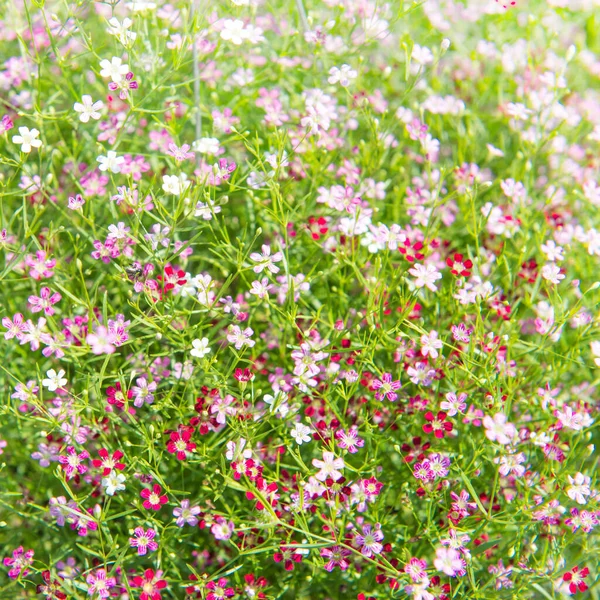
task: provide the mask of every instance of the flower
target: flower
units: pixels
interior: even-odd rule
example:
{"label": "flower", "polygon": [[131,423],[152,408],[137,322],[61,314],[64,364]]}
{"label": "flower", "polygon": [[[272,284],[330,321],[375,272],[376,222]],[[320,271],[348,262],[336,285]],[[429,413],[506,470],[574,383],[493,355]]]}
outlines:
{"label": "flower", "polygon": [[429,356],[433,359],[438,358],[438,350],[443,347],[442,341],[438,339],[438,335],[437,331],[433,330],[428,334],[423,334],[420,339],[422,346],[421,350],[421,354],[425,357]]}
{"label": "flower", "polygon": [[337,481],[342,477],[342,473],[337,469],[344,469],[345,465],[343,458],[336,458],[333,452],[323,451],[323,460],[313,459],[312,464],[321,470],[314,476],[320,481],[324,481],[329,478],[333,479],[333,481]]}
{"label": "flower", "polygon": [[143,527],[137,527],[134,531],[134,537],[129,538],[130,547],[137,548],[138,555],[145,555],[148,550],[154,551],[158,548],[158,544],[154,539],[156,535],[156,531],[151,528],[144,530]]}
{"label": "flower", "polygon": [[53,369],[51,369],[46,372],[46,378],[42,380],[42,385],[47,388],[51,392],[58,390],[56,389],[63,388],[67,384],[67,380],[64,376],[66,372],[62,369],[57,372]]}
{"label": "flower", "polygon": [[344,571],[348,568],[349,564],[347,557],[351,555],[351,551],[338,545],[335,545],[330,548],[321,548],[320,553],[321,557],[328,559],[324,566],[325,569],[330,572],[337,566],[343,571]]}
{"label": "flower", "polygon": [[104,105],[102,101],[93,102],[91,95],[82,95],[82,103],[74,103],[74,110],[79,113],[79,120],[84,123],[88,122],[90,118],[97,120],[101,117],[100,111]]}
{"label": "flower", "polygon": [[237,350],[239,350],[244,346],[252,347],[256,344],[254,340],[250,339],[254,332],[250,327],[249,327],[242,331],[239,326],[235,325],[230,325],[228,331],[227,340],[234,345]]}
{"label": "flower", "polygon": [[29,571],[29,567],[33,561],[34,551],[32,550],[24,551],[23,546],[20,546],[12,552],[12,557],[5,557],[3,561],[3,565],[11,567],[8,574],[11,579],[16,579],[21,576],[25,577]]}
{"label": "flower", "polygon": [[166,495],[162,494],[162,490],[160,485],[155,484],[151,489],[145,488],[140,492],[140,496],[144,499],[143,506],[144,508],[149,509],[156,511],[160,510],[161,506],[167,503],[168,499]]}
{"label": "flower", "polygon": [[438,547],[436,550],[436,557],[434,561],[434,565],[437,570],[451,577],[461,576],[466,574],[466,563],[457,550],[447,547]]}
{"label": "flower", "polygon": [[191,427],[186,427],[177,432],[172,432],[168,443],[167,444],[167,451],[172,454],[176,454],[177,460],[184,460],[187,458],[187,454],[193,452],[196,448],[196,444],[190,441],[193,430]]}
{"label": "flower", "polygon": [[128,65],[122,63],[122,59],[118,57],[113,57],[110,61],[105,59],[100,62],[101,72],[100,70],[100,75],[105,78],[111,77],[112,82],[119,83],[122,79],[130,70]]}
{"label": "flower", "polygon": [[375,379],[372,384],[372,389],[376,390],[375,398],[378,400],[383,400],[386,398],[392,402],[396,401],[398,395],[395,391],[401,388],[401,382],[398,380],[394,382],[391,373],[384,373],[381,378],[381,380]]}
{"label": "flower", "polygon": [[440,439],[444,437],[444,432],[449,432],[453,430],[453,424],[447,420],[447,413],[440,411],[435,415],[429,410],[425,415],[426,423],[422,426],[424,433],[433,433],[436,438]]}
{"label": "flower", "polygon": [[102,171],[109,171],[113,173],[118,173],[120,172],[125,161],[125,158],[121,156],[117,156],[116,152],[111,150],[112,151],[108,151],[106,156],[102,155],[98,156],[96,161],[100,163],[99,169]]}
{"label": "flower", "polygon": [[232,587],[228,586],[228,582],[226,578],[221,577],[216,581],[213,580],[206,584],[206,588],[209,592],[206,597],[206,600],[227,600],[225,599],[231,597],[235,594],[235,590]]}
{"label": "flower", "polygon": [[383,546],[380,542],[385,537],[381,530],[381,526],[378,522],[374,527],[369,524],[364,524],[362,527],[362,534],[358,533],[354,534],[354,544],[360,549],[363,556],[370,558],[382,552]]}
{"label": "flower", "polygon": [[328,83],[333,84],[339,83],[343,87],[347,87],[350,83],[350,81],[356,78],[358,74],[356,70],[352,69],[349,65],[343,64],[340,68],[336,67],[332,67],[329,71]]}
{"label": "flower", "polygon": [[485,433],[488,440],[495,441],[503,445],[509,444],[513,441],[517,434],[516,429],[513,424],[507,422],[507,417],[502,413],[498,413],[492,417],[488,415],[486,415],[483,420],[483,425],[487,431]]}
{"label": "flower", "polygon": [[151,568],[144,571],[142,576],[138,575],[133,577],[130,581],[131,587],[141,588],[142,592],[139,597],[140,600],[161,600],[160,590],[167,588],[167,582],[162,578],[162,571],[158,570],[155,573]]}
{"label": "flower", "polygon": [[236,18],[235,20],[229,19],[225,19],[219,36],[225,41],[229,41],[235,45],[241,45],[246,38],[247,40],[247,33],[244,27],[244,22]]}
{"label": "flower", "polygon": [[311,439],[310,432],[313,430],[308,426],[298,422],[294,424],[294,428],[290,434],[294,439],[298,445],[302,445],[304,443],[310,442],[312,438]]}
{"label": "flower", "polygon": [[347,433],[344,429],[338,429],[335,433],[335,437],[340,448],[345,449],[352,454],[356,453],[358,449],[364,446],[364,439],[359,438],[356,426],[353,426],[348,429]]}
{"label": "flower", "polygon": [[89,454],[85,450],[78,454],[73,446],[69,446],[66,451],[68,455],[59,455],[59,462],[63,467],[66,474],[67,480],[71,479],[77,473],[82,474],[88,471],[87,465],[83,464],[83,461],[89,458]]}
{"label": "flower", "polygon": [[101,568],[87,575],[86,581],[88,585],[88,595],[93,596],[96,594],[99,598],[104,599],[110,597],[110,589],[116,585],[116,579],[113,577],[107,577],[106,570]]}
{"label": "flower", "polygon": [[201,510],[199,506],[190,507],[190,501],[186,499],[181,502],[181,507],[175,507],[173,511],[173,516],[176,517],[176,523],[178,527],[182,527],[186,524],[192,526],[196,526],[199,520],[196,515],[200,514]]}
{"label": "flower", "polygon": [[209,342],[208,338],[204,337],[201,339],[194,339],[192,343],[193,348],[190,352],[191,355],[198,358],[202,358],[208,354],[211,350],[209,346],[208,347]]}
{"label": "flower", "polygon": [[294,563],[299,563],[302,561],[303,555],[298,551],[297,547],[281,545],[279,551],[276,551],[273,556],[274,561],[277,563],[283,562],[286,571],[294,571]]}
{"label": "flower", "polygon": [[36,129],[30,129],[26,127],[19,127],[19,134],[12,137],[13,143],[21,145],[21,151],[25,153],[31,152],[32,148],[40,148],[42,145],[42,141],[38,137],[40,132]]}
{"label": "flower", "polygon": [[569,590],[573,595],[578,591],[582,592],[586,591],[588,587],[584,580],[589,574],[589,569],[586,567],[580,570],[578,566],[575,566],[568,572],[563,575],[562,580],[569,583]]}
{"label": "flower", "polygon": [[226,540],[230,539],[235,529],[233,521],[229,521],[223,517],[218,516],[220,517],[216,517],[215,521],[211,527],[211,532],[216,540]]}
{"label": "flower", "polygon": [[98,325],[93,332],[88,334],[85,339],[86,343],[92,347],[92,353],[97,355],[114,353],[116,349],[114,344],[115,342],[115,334],[111,332],[103,325]]}
{"label": "flower", "polygon": [[435,292],[437,288],[434,282],[442,278],[442,274],[432,265],[428,264],[424,266],[415,262],[415,266],[407,271],[416,278],[415,284],[417,288],[427,287],[430,290]]}
{"label": "flower", "polygon": [[40,291],[40,296],[29,295],[28,301],[31,306],[31,312],[36,313],[43,310],[44,314],[50,316],[54,315],[55,311],[53,305],[59,302],[63,298],[59,292],[52,293],[49,287],[42,287]]}
{"label": "flower", "polygon": [[474,266],[470,259],[464,260],[463,255],[459,253],[455,253],[452,257],[447,257],[446,262],[447,266],[451,268],[451,273],[456,276],[460,276],[467,277],[471,275],[470,269]]}
{"label": "flower", "polygon": [[283,255],[281,252],[277,252],[271,256],[271,249],[269,245],[262,245],[262,253],[254,253],[250,254],[250,259],[257,263],[253,268],[253,271],[258,274],[262,272],[265,268],[272,273],[278,273],[280,269],[273,263],[279,262],[283,259]]}
{"label": "flower", "polygon": [[106,488],[106,495],[113,496],[117,491],[121,491],[125,489],[124,483],[126,479],[125,475],[120,473],[112,472],[107,477],[103,478],[101,482],[102,486]]}
{"label": "flower", "polygon": [[579,504],[587,504],[587,498],[591,493],[589,485],[591,480],[591,478],[578,471],[574,477],[568,476],[569,483],[571,484],[567,490],[567,494],[571,499],[576,501]]}

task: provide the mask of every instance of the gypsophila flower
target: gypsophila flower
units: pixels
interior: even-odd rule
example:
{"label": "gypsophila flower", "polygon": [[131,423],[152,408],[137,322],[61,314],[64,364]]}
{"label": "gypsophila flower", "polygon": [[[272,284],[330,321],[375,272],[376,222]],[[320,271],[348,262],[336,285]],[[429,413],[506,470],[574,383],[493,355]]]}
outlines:
{"label": "gypsophila flower", "polygon": [[294,424],[294,428],[290,434],[294,439],[298,445],[302,445],[304,443],[308,443],[312,439],[310,435],[311,431],[312,431],[310,427],[298,422]]}
{"label": "gypsophila flower", "polygon": [[49,369],[46,374],[46,378],[42,380],[42,385],[52,392],[58,389],[63,387],[67,384],[67,380],[64,376],[66,372],[62,369],[57,372],[53,369]]}
{"label": "gypsophila flower", "polygon": [[209,342],[208,338],[204,337],[201,339],[197,339],[193,340],[192,344],[193,348],[189,351],[191,355],[197,358],[203,358],[212,351],[209,346],[208,347]]}
{"label": "gypsophila flower", "polygon": [[150,528],[146,530],[142,527],[138,527],[134,530],[133,537],[129,539],[130,546],[137,549],[138,555],[143,556],[149,551],[154,551],[158,549],[158,543],[154,539],[156,536],[156,532],[154,529]]}
{"label": "gypsophila flower", "polygon": [[84,123],[88,122],[90,118],[97,120],[101,117],[100,111],[104,105],[102,101],[93,102],[91,95],[82,95],[82,103],[76,102],[74,105],[74,109],[79,115],[79,120]]}
{"label": "gypsophila flower", "polygon": [[100,171],[109,171],[113,173],[118,173],[122,171],[122,166],[125,161],[124,157],[117,155],[115,151],[108,151],[106,155],[101,155],[97,157],[97,162],[100,163],[99,167]]}
{"label": "gypsophila flower", "polygon": [[42,146],[42,142],[39,138],[40,131],[34,128],[30,130],[28,127],[18,127],[19,135],[12,136],[12,142],[21,146],[21,151],[25,153],[31,152],[32,148],[39,148]]}
{"label": "gypsophila flower", "polygon": [[123,474],[113,471],[106,477],[102,479],[102,485],[105,489],[106,495],[113,496],[116,492],[125,490],[124,481],[125,483],[126,478]]}
{"label": "gypsophila flower", "polygon": [[110,61],[106,59],[100,61],[100,66],[101,68],[100,75],[105,78],[110,78],[112,82],[119,83],[122,79],[130,70],[128,65],[123,63],[121,58],[117,57],[113,57]]}

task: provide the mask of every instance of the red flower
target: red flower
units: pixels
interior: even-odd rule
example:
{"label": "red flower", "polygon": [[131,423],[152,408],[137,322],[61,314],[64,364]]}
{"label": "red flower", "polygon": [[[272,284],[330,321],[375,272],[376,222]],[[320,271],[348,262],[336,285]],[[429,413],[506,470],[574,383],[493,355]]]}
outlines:
{"label": "red flower", "polygon": [[103,471],[102,475],[106,477],[110,474],[113,468],[115,469],[122,470],[125,468],[125,464],[118,461],[125,455],[119,450],[115,450],[111,458],[104,447],[97,452],[101,459],[92,459],[92,465],[97,468],[103,467]]}
{"label": "red flower", "polygon": [[46,570],[42,572],[42,578],[44,583],[37,586],[36,591],[39,594],[46,594],[46,600],[64,600],[68,597],[64,592],[60,591],[60,586],[63,578],[51,579],[50,571]]}
{"label": "red flower", "polygon": [[162,571],[156,571],[156,574],[151,568],[144,571],[143,576],[134,576],[129,584],[133,587],[142,588],[142,592],[140,596],[140,600],[161,600],[161,595],[159,590],[163,589],[167,587],[167,582],[163,579],[161,579]]}
{"label": "red flower", "polygon": [[252,572],[248,574],[244,575],[244,580],[245,584],[244,591],[249,598],[259,598],[257,599],[262,600],[267,597],[264,592],[260,591],[260,588],[265,588],[268,584],[267,580],[263,577],[256,578]]}
{"label": "red flower", "polygon": [[308,220],[308,225],[307,227],[311,235],[314,240],[319,240],[321,235],[326,235],[328,231],[327,220],[323,217],[316,218],[311,216]]}
{"label": "red flower", "polygon": [[579,567],[575,566],[568,572],[563,575],[563,579],[565,582],[569,582],[569,589],[572,594],[574,594],[578,591],[582,592],[586,591],[588,587],[584,580],[589,573],[589,569],[585,567],[579,571]]}
{"label": "red flower", "polygon": [[125,405],[125,401],[131,399],[133,395],[132,390],[128,390],[125,394],[123,391],[120,383],[116,383],[114,387],[113,386],[109,387],[106,391],[107,395],[107,400],[110,405],[115,405],[118,409],[123,409]]}
{"label": "red flower", "polygon": [[172,432],[170,435],[170,440],[167,444],[167,451],[172,454],[176,454],[177,459],[181,460],[185,460],[187,456],[187,452],[191,452],[196,448],[196,444],[189,441],[193,432],[193,428],[185,428],[178,432]]}
{"label": "red flower", "polygon": [[538,267],[537,263],[534,259],[530,259],[521,265],[521,270],[517,273],[518,277],[525,280],[529,283],[533,283],[536,281],[538,274]]}
{"label": "red flower", "polygon": [[463,255],[459,253],[455,253],[452,258],[448,257],[446,260],[446,264],[451,268],[451,273],[454,275],[467,277],[471,275],[471,269],[473,265],[472,261],[468,259],[466,260],[463,259]]}
{"label": "red flower", "polygon": [[[180,269],[176,269],[171,266],[173,265],[167,264],[164,270],[164,292],[174,289],[176,285],[177,286],[183,286],[186,282],[186,275],[184,271]],[[160,275],[157,279],[161,279]]]}
{"label": "red flower", "polygon": [[168,499],[166,495],[161,495],[162,491],[160,485],[155,484],[151,490],[147,488],[142,490],[140,494],[141,497],[144,498],[143,506],[147,509],[151,509],[156,511],[160,509],[162,505],[167,503]]}
{"label": "red flower", "polygon": [[285,570],[290,571],[294,570],[294,563],[300,563],[302,560],[302,555],[296,551],[296,548],[284,546],[282,545],[279,552],[275,552],[273,556],[275,563],[285,562],[284,563]]}
{"label": "red flower", "polygon": [[435,437],[440,439],[444,437],[444,431],[449,432],[453,430],[453,424],[446,420],[447,416],[445,412],[439,411],[435,416],[430,410],[425,414],[425,418],[428,422],[423,425],[423,431],[426,433],[434,433]]}
{"label": "red flower", "polygon": [[424,258],[424,254],[420,252],[424,247],[422,242],[416,242],[412,245],[409,239],[406,239],[403,243],[398,249],[400,253],[402,253],[409,262],[413,262],[416,260],[421,260]]}

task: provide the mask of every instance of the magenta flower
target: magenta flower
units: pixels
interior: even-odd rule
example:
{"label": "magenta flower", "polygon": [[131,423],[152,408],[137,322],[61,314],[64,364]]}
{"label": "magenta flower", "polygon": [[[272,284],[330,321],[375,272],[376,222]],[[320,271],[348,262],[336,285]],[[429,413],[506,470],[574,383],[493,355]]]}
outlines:
{"label": "magenta flower", "polygon": [[137,527],[134,531],[134,537],[129,538],[130,547],[137,548],[138,555],[145,555],[149,549],[149,551],[154,551],[158,548],[158,544],[154,539],[156,535],[156,531],[151,528],[144,530],[143,527]]}
{"label": "magenta flower", "polygon": [[380,542],[385,536],[381,530],[381,526],[378,522],[374,527],[369,524],[362,525],[362,533],[356,533],[354,537],[354,543],[365,557],[370,558],[374,555],[380,554],[383,550],[383,546]]}
{"label": "magenta flower", "polygon": [[33,563],[34,550],[29,550],[25,552],[22,546],[20,546],[12,552],[12,558],[6,557],[3,561],[3,565],[11,567],[8,574],[11,579],[16,579],[20,576],[26,576],[29,571],[29,566]]}
{"label": "magenta flower", "polygon": [[53,305],[59,302],[62,297],[58,292],[52,293],[49,287],[42,287],[40,293],[40,297],[32,295],[28,297],[28,301],[31,306],[31,312],[36,313],[43,310],[46,315],[51,316],[56,313],[54,312]]}
{"label": "magenta flower", "polygon": [[364,440],[358,437],[358,433],[357,428],[353,426],[347,432],[343,429],[338,429],[335,434],[338,445],[341,449],[345,449],[352,454],[356,453],[358,449],[364,446]]}
{"label": "magenta flower", "polygon": [[377,390],[375,397],[378,400],[383,400],[386,398],[391,401],[396,401],[397,397],[396,390],[400,389],[402,383],[398,380],[394,382],[391,373],[383,373],[381,380],[374,380],[372,384],[372,389]]}
{"label": "magenta flower", "polygon": [[16,313],[13,317],[13,321],[8,317],[4,317],[2,320],[2,324],[7,330],[4,334],[4,339],[8,340],[16,337],[19,341],[22,339],[24,334],[27,330],[27,326],[21,313]]}
{"label": "magenta flower", "polygon": [[338,545],[336,545],[329,548],[322,548],[320,552],[320,556],[328,560],[324,566],[325,569],[330,572],[337,566],[343,571],[347,569],[349,565],[347,558],[351,553],[351,551]]}
{"label": "magenta flower", "polygon": [[88,584],[88,595],[91,596],[95,594],[102,599],[110,597],[110,589],[116,585],[116,579],[113,577],[107,577],[106,569],[98,569],[93,573],[88,574],[86,581]]}
{"label": "magenta flower", "polygon": [[77,473],[81,474],[85,473],[88,469],[87,465],[83,464],[83,461],[89,458],[88,452],[84,450],[79,455],[73,446],[69,446],[67,449],[67,456],[63,455],[59,456],[59,462],[63,467],[66,474],[67,480],[71,479]]}

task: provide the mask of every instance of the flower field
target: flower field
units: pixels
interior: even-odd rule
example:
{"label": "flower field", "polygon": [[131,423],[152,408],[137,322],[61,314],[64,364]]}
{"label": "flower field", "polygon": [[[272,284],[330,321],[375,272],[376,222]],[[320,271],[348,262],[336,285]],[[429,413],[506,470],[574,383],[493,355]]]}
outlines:
{"label": "flower field", "polygon": [[270,600],[450,600],[600,598],[600,486],[597,481],[600,396],[600,0],[423,0],[171,0],[5,0],[0,6],[0,524],[0,599]]}

